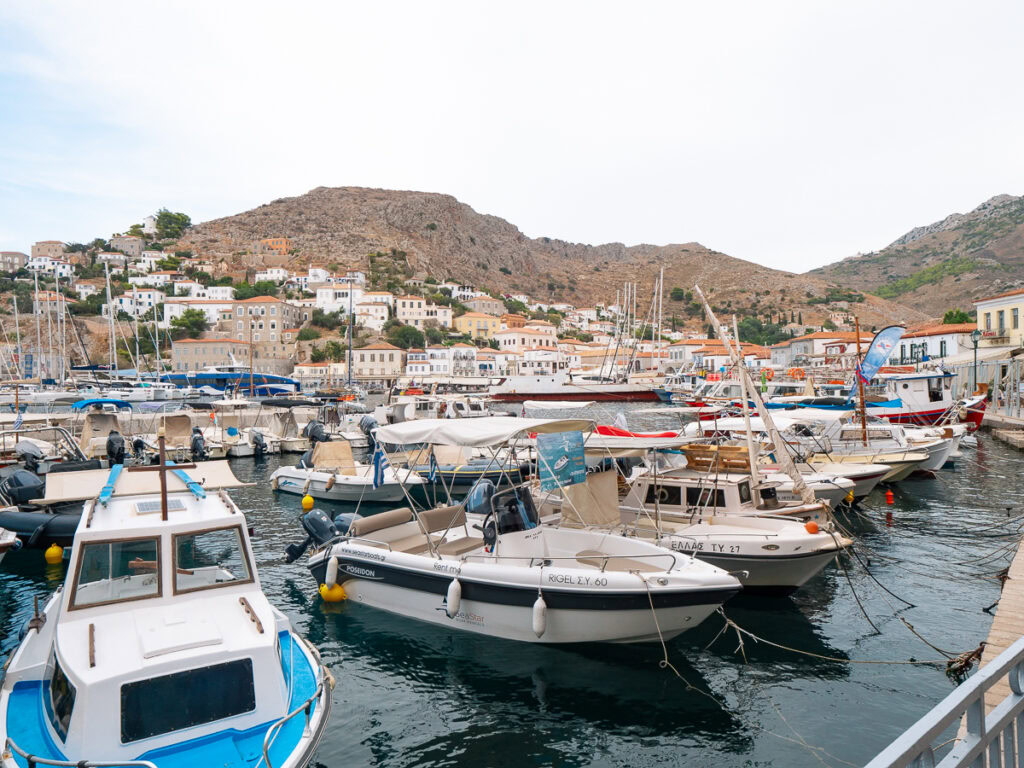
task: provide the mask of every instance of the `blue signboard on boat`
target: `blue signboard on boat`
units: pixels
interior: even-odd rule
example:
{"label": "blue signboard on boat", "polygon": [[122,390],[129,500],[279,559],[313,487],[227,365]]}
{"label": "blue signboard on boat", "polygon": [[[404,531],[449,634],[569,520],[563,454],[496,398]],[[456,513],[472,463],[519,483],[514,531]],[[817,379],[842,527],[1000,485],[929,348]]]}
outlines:
{"label": "blue signboard on boat", "polygon": [[559,433],[537,434],[537,443],[540,484],[542,491],[550,491],[560,487],[580,483],[586,481],[586,469],[582,431],[576,431]]}
{"label": "blue signboard on boat", "polygon": [[869,382],[886,363],[896,345],[905,332],[905,328],[901,326],[889,326],[879,331],[875,336],[862,362],[858,367],[857,371],[865,383]]}

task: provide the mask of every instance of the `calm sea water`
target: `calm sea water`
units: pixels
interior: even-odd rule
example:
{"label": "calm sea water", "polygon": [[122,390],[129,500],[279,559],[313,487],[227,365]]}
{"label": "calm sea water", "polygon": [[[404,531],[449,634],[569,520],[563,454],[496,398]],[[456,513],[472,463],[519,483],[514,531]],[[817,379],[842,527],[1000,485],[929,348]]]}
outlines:
{"label": "calm sea water", "polygon": [[[880,590],[857,564],[848,562],[849,579],[834,564],[790,599],[736,599],[725,607],[730,618],[761,637],[831,659],[810,658],[746,640],[744,658],[731,631],[715,639],[723,623],[716,617],[668,644],[668,656],[686,682],[658,666],[663,654],[659,646],[545,647],[484,638],[415,622],[356,604],[324,605],[302,563],[286,565],[281,554],[287,542],[300,538],[298,497],[273,494],[267,482],[279,459],[232,461],[237,476],[256,485],[232,492],[255,529],[254,547],[267,596],[318,646],[337,679],[331,725],[315,759],[320,765],[433,766],[838,766],[863,764],[952,689],[941,667],[859,664],[863,660],[909,661],[940,658],[902,625],[894,610],[936,646],[955,653],[975,648],[986,635],[992,618],[981,610],[998,599],[999,584],[992,576],[1008,562],[1024,505],[1024,493],[1016,480],[1024,469],[1024,457],[982,435],[954,469],[899,485],[891,508],[877,490],[849,522],[876,578],[915,607],[907,608]],[[17,644],[18,629],[30,614],[33,596],[45,597],[63,578],[63,568],[46,566],[39,550],[10,554],[0,566],[0,658]],[[629,426],[644,429],[671,426],[670,422],[632,413]],[[852,596],[855,590],[879,632],[868,624]],[[604,422],[613,415],[604,408],[590,413]],[[1010,544],[1008,553],[988,557]]]}

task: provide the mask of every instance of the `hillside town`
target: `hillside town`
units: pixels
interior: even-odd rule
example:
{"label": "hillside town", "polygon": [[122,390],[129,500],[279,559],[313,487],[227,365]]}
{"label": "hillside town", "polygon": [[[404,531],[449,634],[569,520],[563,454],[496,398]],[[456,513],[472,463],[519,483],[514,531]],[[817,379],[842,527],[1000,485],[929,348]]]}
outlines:
{"label": "hillside town", "polygon": [[[590,306],[537,300],[526,294],[486,290],[443,276],[413,273],[400,254],[372,253],[363,268],[346,269],[300,256],[287,236],[266,237],[252,243],[252,253],[262,256],[262,267],[231,274],[224,263],[187,251],[176,251],[166,235],[180,235],[189,225],[187,216],[163,211],[124,233],[85,246],[53,240],[35,242],[28,252],[0,252],[0,266],[14,299],[5,303],[37,317],[65,319],[55,327],[66,333],[66,317],[82,319],[87,336],[110,336],[99,354],[80,343],[38,344],[21,359],[12,338],[30,339],[32,327],[7,328],[2,352],[7,369],[52,379],[73,358],[76,365],[180,373],[234,365],[251,366],[252,372],[293,378],[301,390],[312,391],[347,381],[373,390],[411,384],[430,385],[456,380],[483,383],[494,378],[586,373],[657,378],[693,371],[712,379],[728,365],[728,351],[714,334],[652,313],[662,309],[653,296],[638,296],[635,284],[625,283],[616,295]],[[908,327],[891,361],[902,365],[931,360],[963,362],[979,347],[984,360],[999,359],[1021,345],[1020,309],[1024,308],[1024,290],[977,299],[970,314],[952,309],[946,317]],[[781,313],[774,326],[781,339],[757,344],[740,335],[745,363],[751,368],[818,368],[851,362],[859,351],[854,304],[837,297],[813,323],[803,323],[803,313]],[[870,343],[873,328],[860,328],[860,345]]]}

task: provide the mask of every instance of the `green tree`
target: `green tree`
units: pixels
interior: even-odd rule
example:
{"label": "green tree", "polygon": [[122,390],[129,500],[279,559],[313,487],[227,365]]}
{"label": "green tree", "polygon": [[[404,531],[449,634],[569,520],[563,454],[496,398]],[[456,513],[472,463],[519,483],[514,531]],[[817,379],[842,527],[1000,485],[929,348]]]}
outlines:
{"label": "green tree", "polygon": [[326,342],[324,350],[326,355],[334,362],[340,362],[344,357],[347,349],[339,341],[331,339]]}
{"label": "green tree", "polygon": [[426,341],[430,344],[435,345],[441,344],[444,340],[444,334],[439,327],[427,327],[425,330]]}
{"label": "green tree", "polygon": [[326,351],[322,348],[313,345],[310,355],[310,361],[314,363],[320,363],[325,361],[327,357]]}
{"label": "green tree", "polygon": [[826,319],[823,324],[823,330],[836,331],[837,327],[834,322],[829,319]]}
{"label": "green tree", "polygon": [[141,224],[134,224],[128,229],[127,234],[138,237],[144,237],[143,228]]}
{"label": "green tree", "polygon": [[156,218],[156,222],[157,234],[160,239],[176,239],[181,237],[187,229],[191,227],[191,220],[189,216],[183,213],[172,213],[167,208],[163,208],[158,211]]}
{"label": "green tree", "polygon": [[670,292],[670,300],[675,301],[688,301],[692,299],[692,295],[687,292],[683,288],[677,287],[673,287]]}
{"label": "green tree", "polygon": [[311,324],[328,330],[334,330],[343,324],[338,312],[330,313],[326,313],[320,309],[314,309],[311,316]]}
{"label": "green tree", "polygon": [[403,349],[407,349],[415,347],[423,347],[425,342],[423,333],[415,327],[400,324],[392,327],[387,332],[387,338],[388,342]]}
{"label": "green tree", "polygon": [[176,317],[171,320],[171,326],[172,338],[178,339],[185,338],[198,338],[200,334],[208,329],[208,322],[205,314],[202,310],[189,308],[185,310],[182,314]]}
{"label": "green tree", "polygon": [[247,282],[242,282],[235,286],[235,300],[243,300],[260,296],[276,296],[277,291],[277,287],[275,283],[271,281],[259,281],[252,285]]}
{"label": "green tree", "polygon": [[320,332],[314,328],[310,327],[306,327],[299,330],[297,337],[297,341],[308,341],[320,338]]}
{"label": "green tree", "polygon": [[973,322],[973,318],[967,313],[957,308],[948,310],[944,315],[942,323],[945,324],[961,324]]}

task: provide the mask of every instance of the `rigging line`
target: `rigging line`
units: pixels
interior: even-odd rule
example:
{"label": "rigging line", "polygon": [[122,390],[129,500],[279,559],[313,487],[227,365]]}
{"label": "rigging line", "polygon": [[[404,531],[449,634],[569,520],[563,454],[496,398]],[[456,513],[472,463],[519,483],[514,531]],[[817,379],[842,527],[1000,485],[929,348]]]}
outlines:
{"label": "rigging line", "polygon": [[882,634],[868,614],[861,601],[854,587],[848,571],[838,552],[835,557],[835,560],[842,570],[850,587],[852,593],[857,604],[865,618],[877,634]]}

